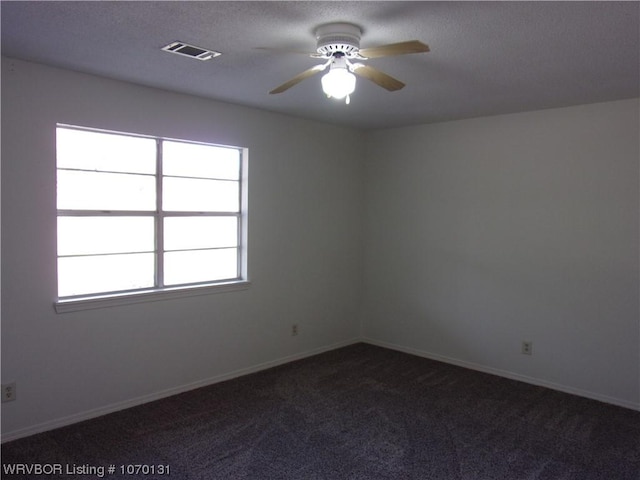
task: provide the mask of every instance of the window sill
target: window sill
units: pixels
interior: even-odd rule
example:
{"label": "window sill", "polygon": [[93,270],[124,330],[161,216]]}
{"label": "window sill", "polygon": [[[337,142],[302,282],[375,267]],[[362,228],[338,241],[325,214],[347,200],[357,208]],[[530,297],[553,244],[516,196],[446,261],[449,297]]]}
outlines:
{"label": "window sill", "polygon": [[238,291],[248,289],[252,284],[248,281],[236,281],[232,282],[206,285],[169,288],[158,290],[151,290],[136,292],[128,292],[119,294],[99,295],[80,298],[66,299],[59,300],[54,303],[55,310],[58,314],[93,309],[97,309],[125,305],[161,301],[180,298]]}

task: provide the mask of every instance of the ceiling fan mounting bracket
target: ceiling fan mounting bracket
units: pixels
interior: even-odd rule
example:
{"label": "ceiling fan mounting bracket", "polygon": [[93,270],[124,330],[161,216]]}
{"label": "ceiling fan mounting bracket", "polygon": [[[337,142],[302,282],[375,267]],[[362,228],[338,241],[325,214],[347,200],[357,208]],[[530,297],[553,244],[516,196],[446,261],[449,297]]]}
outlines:
{"label": "ceiling fan mounting bracket", "polygon": [[329,58],[333,56],[337,53],[341,53],[349,58],[357,57],[360,47],[361,29],[354,25],[346,23],[333,23],[320,26],[316,30],[317,52],[321,57]]}

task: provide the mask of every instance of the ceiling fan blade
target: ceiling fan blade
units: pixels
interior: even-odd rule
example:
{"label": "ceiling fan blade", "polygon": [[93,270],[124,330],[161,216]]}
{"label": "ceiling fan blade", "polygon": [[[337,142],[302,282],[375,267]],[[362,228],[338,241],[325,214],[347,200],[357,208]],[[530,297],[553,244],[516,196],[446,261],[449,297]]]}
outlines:
{"label": "ceiling fan blade", "polygon": [[369,48],[362,49],[358,50],[360,55],[367,58],[375,58],[398,55],[418,53],[425,53],[430,51],[429,46],[417,40],[409,41]]}
{"label": "ceiling fan blade", "polygon": [[306,70],[297,75],[288,81],[269,92],[271,94],[276,94],[281,93],[289,89],[304,80],[324,70],[328,65],[328,63],[326,64],[317,65]]}
{"label": "ceiling fan blade", "polygon": [[353,64],[353,73],[362,77],[369,79],[381,87],[389,91],[394,91],[402,89],[405,85],[404,83],[390,76],[385,73],[366,65],[360,64]]}

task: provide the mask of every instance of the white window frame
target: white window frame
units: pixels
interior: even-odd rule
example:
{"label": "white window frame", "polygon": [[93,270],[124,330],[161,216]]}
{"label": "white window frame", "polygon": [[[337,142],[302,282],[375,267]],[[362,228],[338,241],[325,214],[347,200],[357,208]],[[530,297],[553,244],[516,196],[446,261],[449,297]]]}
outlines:
{"label": "white window frame", "polygon": [[[156,143],[156,170],[155,174],[156,198],[156,211],[146,211],[114,210],[110,211],[92,210],[70,210],[58,209],[56,218],[79,216],[105,217],[114,216],[120,217],[127,216],[150,217],[154,219],[155,246],[153,253],[155,258],[155,270],[154,287],[148,288],[72,296],[56,298],[54,305],[56,312],[60,313],[138,303],[243,290],[249,288],[247,261],[248,223],[247,201],[248,197],[248,148],[170,138],[142,135],[62,124],[57,124],[55,129],[62,128],[140,138],[153,139]],[[163,179],[162,144],[164,141],[237,149],[240,155],[239,196],[239,207],[238,212],[166,211],[162,207]],[[232,216],[238,219],[238,277],[220,281],[207,281],[174,286],[163,286],[164,270],[163,258],[164,246],[163,227],[165,218],[181,216],[208,216],[215,217]],[[56,286],[58,281],[57,266],[56,267]]]}

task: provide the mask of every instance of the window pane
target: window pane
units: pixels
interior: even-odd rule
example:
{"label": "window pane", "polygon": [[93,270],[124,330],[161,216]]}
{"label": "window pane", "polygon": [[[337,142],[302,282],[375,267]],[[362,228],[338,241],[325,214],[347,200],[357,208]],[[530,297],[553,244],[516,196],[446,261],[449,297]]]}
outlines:
{"label": "window pane", "polygon": [[204,250],[173,252],[164,253],[165,285],[173,285],[230,279],[238,278],[237,248],[231,248],[229,249]]}
{"label": "window pane", "polygon": [[154,176],[68,171],[58,169],[58,188],[57,193],[58,209],[113,210],[133,211],[131,210],[150,211],[155,210],[155,180]]}
{"label": "window pane", "polygon": [[155,249],[154,240],[154,217],[58,217],[58,255],[62,256],[69,255],[78,255],[104,253],[151,252]]}
{"label": "window pane", "polygon": [[163,171],[165,175],[223,179],[238,180],[240,168],[240,153],[238,149],[177,142],[163,141]]}
{"label": "window pane", "polygon": [[68,168],[101,171],[144,173],[154,174],[156,162],[156,141],[152,139],[71,129],[57,127],[57,168]]}
{"label": "window pane", "polygon": [[153,287],[154,283],[154,255],[150,253],[134,254],[75,257],[62,257],[58,259],[58,297],[87,294],[139,289]]}
{"label": "window pane", "polygon": [[164,250],[180,250],[227,247],[234,247],[238,245],[238,225],[236,217],[167,217],[164,221]]}
{"label": "window pane", "polygon": [[163,202],[164,210],[169,211],[235,212],[239,211],[239,182],[165,177],[163,181]]}

